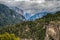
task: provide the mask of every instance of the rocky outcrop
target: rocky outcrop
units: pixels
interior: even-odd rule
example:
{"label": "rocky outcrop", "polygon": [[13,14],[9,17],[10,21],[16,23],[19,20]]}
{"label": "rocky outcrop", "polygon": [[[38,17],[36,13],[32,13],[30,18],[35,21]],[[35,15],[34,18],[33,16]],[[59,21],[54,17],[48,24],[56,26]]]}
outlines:
{"label": "rocky outcrop", "polygon": [[46,28],[46,35],[45,40],[60,40],[59,37],[60,39],[60,21],[51,21],[47,27],[46,25],[47,30]]}

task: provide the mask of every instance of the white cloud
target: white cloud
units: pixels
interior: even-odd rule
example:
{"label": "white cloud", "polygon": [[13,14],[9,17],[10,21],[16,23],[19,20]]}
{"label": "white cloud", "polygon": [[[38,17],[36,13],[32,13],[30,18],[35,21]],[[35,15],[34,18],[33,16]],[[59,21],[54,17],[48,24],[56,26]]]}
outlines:
{"label": "white cloud", "polygon": [[23,1],[21,0],[13,0],[16,1]]}
{"label": "white cloud", "polygon": [[17,1],[24,1],[35,2],[39,2],[37,3],[42,2],[44,2],[46,0],[0,0],[1,1],[10,2],[14,1],[12,2]]}
{"label": "white cloud", "polygon": [[0,0],[1,1],[6,2],[4,4],[11,6],[15,6],[22,9],[26,12],[32,13],[36,13],[42,11],[42,10],[47,11],[59,11],[60,9],[60,1],[54,0],[31,0],[33,1],[29,0]]}

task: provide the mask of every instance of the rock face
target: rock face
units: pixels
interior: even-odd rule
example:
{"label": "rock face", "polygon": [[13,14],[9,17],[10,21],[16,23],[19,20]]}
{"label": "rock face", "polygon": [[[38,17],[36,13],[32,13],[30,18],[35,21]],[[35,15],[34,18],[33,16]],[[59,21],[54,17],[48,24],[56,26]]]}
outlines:
{"label": "rock face", "polygon": [[47,30],[46,28],[46,35],[45,40],[60,40],[59,37],[60,39],[59,35],[60,37],[60,21],[51,21],[47,27],[46,25]]}

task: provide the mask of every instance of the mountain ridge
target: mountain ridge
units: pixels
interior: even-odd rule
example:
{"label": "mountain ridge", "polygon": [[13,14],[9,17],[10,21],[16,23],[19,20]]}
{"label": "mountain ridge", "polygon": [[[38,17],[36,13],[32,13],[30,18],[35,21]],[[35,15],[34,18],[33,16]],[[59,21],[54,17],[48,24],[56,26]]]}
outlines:
{"label": "mountain ridge", "polygon": [[7,6],[3,4],[0,4],[0,24],[1,26],[4,25],[16,23],[23,21],[25,18],[23,15],[19,14],[18,13],[11,9]]}

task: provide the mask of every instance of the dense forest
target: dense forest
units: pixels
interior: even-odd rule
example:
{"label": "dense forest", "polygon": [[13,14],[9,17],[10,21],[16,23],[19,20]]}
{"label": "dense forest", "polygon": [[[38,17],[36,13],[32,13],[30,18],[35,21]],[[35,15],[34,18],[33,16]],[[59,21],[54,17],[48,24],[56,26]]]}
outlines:
{"label": "dense forest", "polygon": [[4,34],[6,32],[10,34],[14,34],[18,37],[22,39],[22,38],[25,39],[23,38],[28,38],[28,39],[32,38],[32,40],[44,40],[46,31],[46,25],[48,25],[50,21],[60,21],[60,11],[59,11],[55,13],[50,14],[52,13],[49,13],[41,18],[37,19],[33,21],[24,21],[20,23],[17,23],[12,25],[8,25],[1,27],[0,28],[0,34]]}

